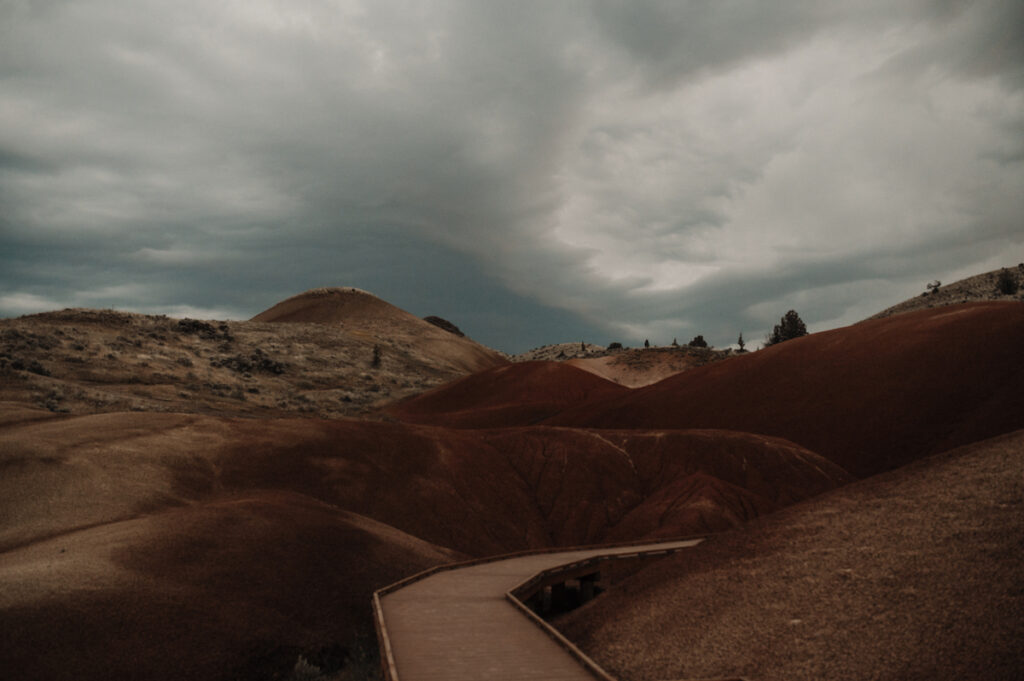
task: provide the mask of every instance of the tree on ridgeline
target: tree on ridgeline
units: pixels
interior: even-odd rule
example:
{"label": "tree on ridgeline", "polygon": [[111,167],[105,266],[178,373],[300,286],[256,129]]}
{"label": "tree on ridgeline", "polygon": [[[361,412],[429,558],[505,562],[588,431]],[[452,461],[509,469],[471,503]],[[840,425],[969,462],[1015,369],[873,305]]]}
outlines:
{"label": "tree on ridgeline", "polygon": [[807,335],[807,330],[805,325],[796,311],[790,310],[780,319],[780,323],[775,326],[772,332],[767,338],[765,344],[766,347]]}
{"label": "tree on ridgeline", "polygon": [[1019,284],[1017,278],[1008,269],[1003,268],[998,276],[996,288],[998,292],[1004,295],[1014,295],[1019,289]]}

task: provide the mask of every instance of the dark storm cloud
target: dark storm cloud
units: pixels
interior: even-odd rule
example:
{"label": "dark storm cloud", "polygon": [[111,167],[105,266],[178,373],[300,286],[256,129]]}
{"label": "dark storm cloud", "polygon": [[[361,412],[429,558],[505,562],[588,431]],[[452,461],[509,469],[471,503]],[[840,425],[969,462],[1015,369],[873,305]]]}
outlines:
{"label": "dark storm cloud", "polygon": [[1022,260],[1024,124],[1022,6],[1016,2],[862,2],[849,7],[807,1],[629,2],[351,2],[260,0],[246,3],[55,1],[0,4],[0,315],[67,305],[112,306],[159,312],[245,317],[305,288],[333,284],[363,287],[415,313],[448,315],[473,336],[510,350],[567,339],[669,342],[701,333],[717,344],[762,336],[786,309],[797,306],[812,327],[852,322],[918,291],[923,284]]}

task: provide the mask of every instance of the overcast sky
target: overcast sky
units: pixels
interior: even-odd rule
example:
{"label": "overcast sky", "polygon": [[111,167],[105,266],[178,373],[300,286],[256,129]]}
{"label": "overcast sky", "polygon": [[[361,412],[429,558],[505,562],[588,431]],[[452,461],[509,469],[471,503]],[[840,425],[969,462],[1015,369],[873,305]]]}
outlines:
{"label": "overcast sky", "polygon": [[1024,261],[1024,1],[899,0],[516,1],[248,0],[0,0],[0,317],[74,306],[241,320],[305,289],[334,285],[362,287],[417,315],[441,315],[483,343],[512,352],[555,341],[684,343],[698,333],[720,347],[744,337],[756,345],[788,309],[796,309],[812,331],[852,323],[919,292],[934,278],[946,281]]}

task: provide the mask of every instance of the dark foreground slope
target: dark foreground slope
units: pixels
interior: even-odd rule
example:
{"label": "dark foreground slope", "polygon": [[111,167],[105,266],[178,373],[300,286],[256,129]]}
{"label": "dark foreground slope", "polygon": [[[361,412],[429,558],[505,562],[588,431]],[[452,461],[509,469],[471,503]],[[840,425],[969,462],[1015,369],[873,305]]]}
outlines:
{"label": "dark foreground slope", "polygon": [[1024,374],[1024,305],[1012,302],[990,302],[924,310],[815,334],[674,376],[651,386],[572,408],[546,421],[553,425],[608,428],[718,428],[775,435],[803,445],[859,476],[891,469],[923,456],[1024,427],[1024,412],[1020,408]]}
{"label": "dark foreground slope", "polygon": [[367,636],[367,595],[381,584],[459,556],[372,520],[298,494],[279,491],[256,491],[211,499],[63,534],[0,554],[0,631],[0,667],[14,678],[87,680],[92,679],[285,679],[302,655],[326,668],[374,667],[363,660],[374,650]]}
{"label": "dark foreground slope", "polygon": [[25,411],[0,426],[0,632],[0,669],[17,670],[25,679],[268,679],[326,648],[351,648],[358,635],[368,633],[371,591],[428,566],[469,556],[543,547],[720,530],[844,483],[850,477],[813,453],[780,440],[727,432],[646,433],[545,428],[465,431],[360,421],[230,419],[196,415],[135,413],[60,417]]}
{"label": "dark foreground slope", "polygon": [[557,414],[569,407],[589,400],[626,394],[629,389],[589,372],[560,362],[532,361],[501,366],[474,374],[388,407],[384,412],[405,422],[428,424],[459,428],[490,428],[514,425],[530,425]]}
{"label": "dark foreground slope", "polygon": [[713,538],[694,549],[659,562],[566,617],[558,626],[604,667],[623,680],[740,677],[765,680],[874,679],[881,681],[1008,681],[1024,678],[1024,542],[1024,431],[1020,431],[923,460],[899,470],[850,485]]}

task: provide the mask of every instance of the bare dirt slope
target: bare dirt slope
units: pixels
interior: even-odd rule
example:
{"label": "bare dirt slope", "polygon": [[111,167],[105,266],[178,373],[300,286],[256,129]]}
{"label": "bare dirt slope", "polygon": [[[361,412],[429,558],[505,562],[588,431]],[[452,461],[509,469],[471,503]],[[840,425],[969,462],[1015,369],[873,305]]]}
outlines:
{"label": "bare dirt slope", "polygon": [[1024,542],[1024,432],[1017,432],[917,462],[892,473],[865,480],[763,518],[650,567],[564,619],[558,626],[610,672],[625,680],[742,677],[765,680],[874,679],[881,681],[949,680],[1010,681],[1024,677]]}
{"label": "bare dirt slope", "polygon": [[366,595],[381,584],[458,556],[375,521],[295,493],[264,491],[204,501],[76,531],[0,553],[0,630],[0,666],[20,678],[51,679],[284,679],[302,655],[326,669],[372,667],[373,643],[364,639],[369,617]]}
{"label": "bare dirt slope", "polygon": [[1019,408],[1024,375],[1024,306],[1006,301],[960,305],[905,314],[811,335],[683,373],[653,385],[571,408],[547,421],[552,425],[612,428],[720,428],[779,436],[803,445],[859,476],[890,469],[925,455],[1024,427],[1024,413]]}
{"label": "bare dirt slope", "polygon": [[558,413],[569,407],[594,398],[623,394],[627,388],[565,363],[534,361],[506,365],[477,373],[387,407],[385,413],[402,421],[460,428],[483,428],[533,424]]}
{"label": "bare dirt slope", "polygon": [[[418,319],[369,294],[331,294],[294,297],[258,317],[281,315],[294,323],[262,322],[214,322],[94,310],[70,310],[0,320],[0,400],[42,407],[58,413],[92,413],[122,411],[153,411],[277,416],[302,414],[329,417],[359,414],[484,368],[506,363],[497,353]],[[326,321],[294,322],[299,315]],[[361,302],[357,305],[339,304],[339,300]],[[373,362],[376,347],[380,362]]]}
{"label": "bare dirt slope", "polygon": [[[8,550],[67,533],[222,497],[276,490],[300,494],[344,510],[375,519],[421,539],[468,554],[483,555],[529,548],[601,542],[624,523],[637,535],[682,534],[730,526],[768,508],[779,507],[849,480],[849,476],[817,455],[782,440],[720,431],[655,433],[534,428],[462,431],[353,420],[326,421],[297,419],[253,420],[190,415],[105,414],[76,417],[58,417],[5,426],[0,461],[5,474],[0,480],[0,549]],[[699,502],[704,513],[698,526],[687,525],[689,495],[675,488],[694,477],[739,493],[735,501]]]}

